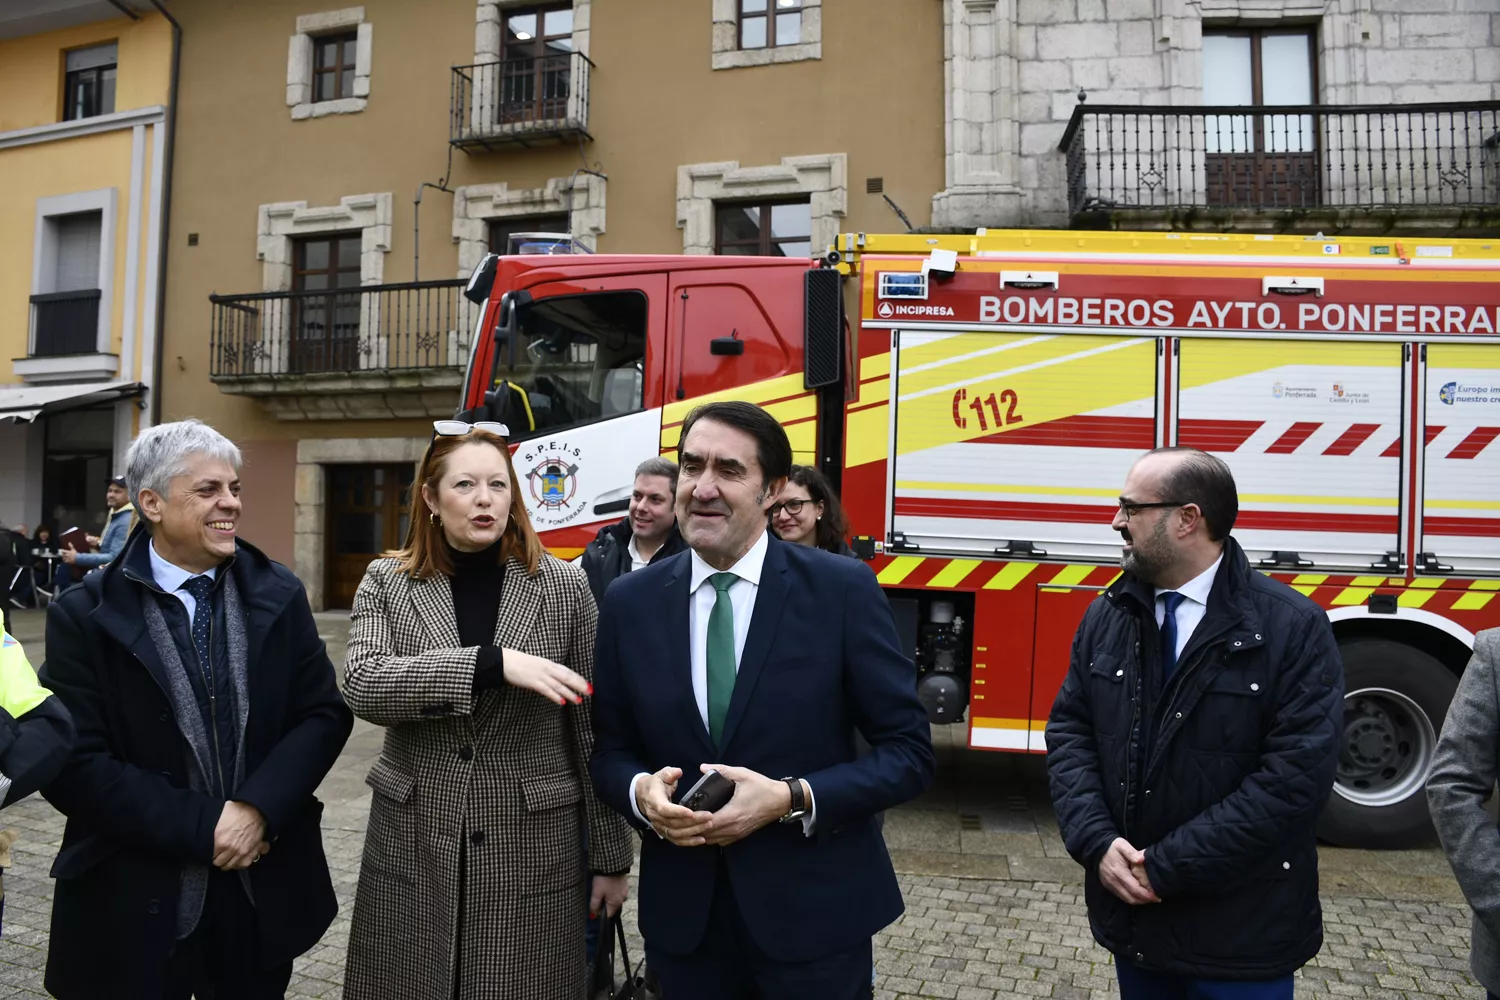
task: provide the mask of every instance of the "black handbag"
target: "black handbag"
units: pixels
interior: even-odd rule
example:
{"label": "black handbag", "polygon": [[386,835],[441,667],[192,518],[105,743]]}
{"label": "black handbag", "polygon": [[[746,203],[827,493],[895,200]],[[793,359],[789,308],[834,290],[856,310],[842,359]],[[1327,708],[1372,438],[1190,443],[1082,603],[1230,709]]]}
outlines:
{"label": "black handbag", "polygon": [[[590,973],[589,992],[590,1000],[646,1000],[647,995],[643,979],[631,967],[625,933],[620,913],[608,917],[602,905],[598,917],[600,923],[593,968]],[[624,977],[617,987],[614,972],[614,953],[617,940]]]}

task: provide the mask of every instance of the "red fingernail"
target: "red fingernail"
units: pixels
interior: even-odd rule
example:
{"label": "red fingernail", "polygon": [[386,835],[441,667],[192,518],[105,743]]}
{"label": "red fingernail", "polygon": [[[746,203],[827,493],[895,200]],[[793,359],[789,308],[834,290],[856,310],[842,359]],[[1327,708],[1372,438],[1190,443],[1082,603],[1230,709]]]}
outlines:
{"label": "red fingernail", "polygon": [[593,695],[594,690],[591,684],[587,684],[587,694]]}

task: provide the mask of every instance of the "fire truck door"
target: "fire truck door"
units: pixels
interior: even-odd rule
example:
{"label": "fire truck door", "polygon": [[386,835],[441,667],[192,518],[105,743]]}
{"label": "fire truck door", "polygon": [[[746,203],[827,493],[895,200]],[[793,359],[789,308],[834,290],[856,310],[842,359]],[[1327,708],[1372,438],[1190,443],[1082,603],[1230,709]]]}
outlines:
{"label": "fire truck door", "polygon": [[1423,534],[1419,552],[1432,552],[1440,564],[1449,565],[1459,572],[1500,573],[1500,436],[1500,345],[1436,344],[1426,347],[1425,422],[1425,463],[1423,473]]}
{"label": "fire truck door", "polygon": [[1008,545],[1016,552],[1025,541],[1055,557],[1113,561],[1119,557],[1119,537],[1109,528],[1130,463],[1154,445],[1157,338],[1137,336],[898,332],[893,530],[927,549],[992,554]]}
{"label": "fire truck door", "polygon": [[1233,532],[1254,562],[1278,552],[1297,554],[1305,567],[1367,569],[1401,547],[1399,539],[1404,361],[1401,343],[1185,339],[1180,342],[1180,376],[1177,442],[1216,453],[1230,465],[1240,494],[1240,513]]}

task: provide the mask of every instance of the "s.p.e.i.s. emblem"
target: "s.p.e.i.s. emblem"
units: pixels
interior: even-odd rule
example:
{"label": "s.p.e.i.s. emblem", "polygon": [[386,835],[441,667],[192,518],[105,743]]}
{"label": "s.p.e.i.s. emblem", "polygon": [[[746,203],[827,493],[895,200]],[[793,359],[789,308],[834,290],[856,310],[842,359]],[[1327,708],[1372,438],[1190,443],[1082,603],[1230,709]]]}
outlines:
{"label": "s.p.e.i.s. emblem", "polygon": [[522,454],[527,479],[533,519],[542,525],[551,526],[572,521],[583,512],[584,502],[577,496],[581,449],[557,442],[550,442]]}

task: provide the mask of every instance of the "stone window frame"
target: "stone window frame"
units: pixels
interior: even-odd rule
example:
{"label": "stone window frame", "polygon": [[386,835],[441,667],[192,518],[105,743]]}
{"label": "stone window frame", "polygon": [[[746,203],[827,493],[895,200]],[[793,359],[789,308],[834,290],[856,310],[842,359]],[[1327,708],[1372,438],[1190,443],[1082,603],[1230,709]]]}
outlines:
{"label": "stone window frame", "polygon": [[[294,121],[336,114],[360,113],[366,109],[370,91],[373,27],[365,18],[365,7],[359,6],[297,17],[295,34],[290,37],[287,82],[287,103]],[[353,96],[336,100],[313,102],[314,50],[316,36],[348,28],[357,29],[356,62]]]}
{"label": "stone window frame", "polygon": [[294,562],[296,575],[303,581],[311,607],[316,611],[324,610],[326,601],[327,527],[326,496],[327,466],[338,464],[393,464],[410,462],[416,467],[430,442],[426,436],[406,438],[305,438],[298,441],[294,486]]}
{"label": "stone window frame", "polygon": [[789,63],[821,59],[821,38],[822,0],[802,0],[802,40],[800,44],[744,50],[739,47],[739,0],[713,0],[712,13],[712,70],[722,70]]}
{"label": "stone window frame", "polygon": [[[382,284],[385,256],[390,250],[392,235],[393,195],[389,192],[344,196],[337,205],[309,207],[306,201],[261,204],[258,209],[257,257],[262,263],[262,285],[264,292],[290,292],[293,282],[294,241],[299,237],[361,232],[361,287]],[[263,333],[272,343],[263,345],[254,370],[260,374],[282,374],[290,355],[290,310],[285,308],[274,311]],[[371,301],[361,309],[361,328],[380,329],[378,303]],[[361,359],[364,367],[385,368],[385,351],[378,345]]]}
{"label": "stone window frame", "polygon": [[[534,7],[544,5],[545,0],[477,0],[474,60],[475,65],[498,62],[501,56],[502,20],[506,9]],[[590,50],[591,0],[572,0],[573,10],[573,51],[587,58]]]}
{"label": "stone window frame", "polygon": [[549,214],[568,214],[570,221],[570,233],[590,250],[597,250],[597,237],[605,232],[607,182],[602,176],[580,173],[571,176],[550,178],[542,187],[512,189],[504,182],[456,187],[454,197],[453,240],[458,246],[458,277],[467,279],[489,251],[489,221],[496,219]]}
{"label": "stone window frame", "polygon": [[52,292],[56,277],[53,268],[56,257],[57,236],[53,220],[58,217],[87,212],[100,212],[99,270],[97,282],[100,293],[95,351],[88,355],[60,358],[35,356],[35,306],[28,305],[26,355],[11,362],[15,373],[27,381],[55,381],[81,378],[112,377],[118,370],[119,358],[113,349],[113,322],[118,212],[118,188],[111,187],[37,198],[34,224],[31,296]]}
{"label": "stone window frame", "polygon": [[811,208],[810,236],[813,254],[820,254],[837,240],[840,219],[848,213],[847,153],[827,154],[783,157],[777,165],[742,167],[738,161],[711,162],[678,166],[677,182],[677,226],[683,230],[683,254],[712,255],[715,245],[715,206],[718,202],[807,197]]}

